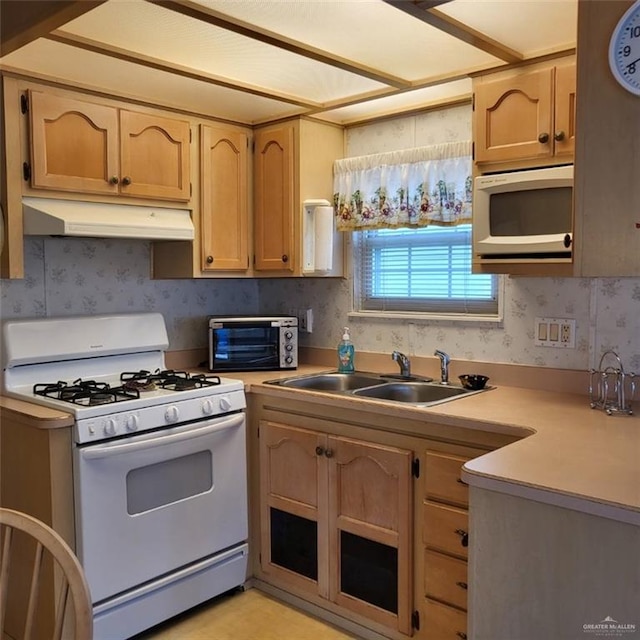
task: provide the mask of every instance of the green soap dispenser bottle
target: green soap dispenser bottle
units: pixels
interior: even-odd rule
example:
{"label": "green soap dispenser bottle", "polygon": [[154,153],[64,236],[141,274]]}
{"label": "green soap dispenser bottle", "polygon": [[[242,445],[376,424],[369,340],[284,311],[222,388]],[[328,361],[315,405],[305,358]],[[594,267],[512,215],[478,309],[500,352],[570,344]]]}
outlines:
{"label": "green soap dispenser bottle", "polygon": [[353,373],[355,370],[354,363],[355,353],[355,349],[350,337],[350,332],[348,327],[345,327],[341,342],[338,345],[338,373]]}

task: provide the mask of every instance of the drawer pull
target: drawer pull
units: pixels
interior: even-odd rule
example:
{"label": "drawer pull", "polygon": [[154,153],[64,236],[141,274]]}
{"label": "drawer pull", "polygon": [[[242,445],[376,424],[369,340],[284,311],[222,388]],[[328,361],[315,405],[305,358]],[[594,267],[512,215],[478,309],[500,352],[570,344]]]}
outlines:
{"label": "drawer pull", "polygon": [[465,590],[469,589],[468,588],[468,584],[465,582],[460,581],[456,582],[456,585]]}
{"label": "drawer pull", "polygon": [[467,634],[463,632],[457,632],[456,635],[462,640],[467,640]]}
{"label": "drawer pull", "polygon": [[459,535],[461,539],[461,545],[464,547],[468,547],[469,539],[468,533],[462,529],[458,529],[454,532]]}
{"label": "drawer pull", "polygon": [[321,456],[325,454],[325,451],[323,447],[319,446],[317,446],[315,450],[315,452],[317,456]]}

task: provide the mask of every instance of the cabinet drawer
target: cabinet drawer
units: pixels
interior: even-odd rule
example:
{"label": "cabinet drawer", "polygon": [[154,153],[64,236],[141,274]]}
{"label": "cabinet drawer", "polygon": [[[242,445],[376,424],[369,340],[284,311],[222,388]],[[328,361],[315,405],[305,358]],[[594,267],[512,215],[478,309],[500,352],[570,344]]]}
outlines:
{"label": "cabinet drawer", "polygon": [[467,606],[467,565],[466,561],[455,558],[433,551],[426,550],[425,555],[425,593],[428,597],[432,597],[466,610]]}
{"label": "cabinet drawer", "polygon": [[434,601],[426,599],[424,608],[425,619],[421,626],[425,631],[419,636],[424,640],[465,640],[467,637],[466,633],[467,625],[467,614],[464,612]]}
{"label": "cabinet drawer", "polygon": [[454,455],[427,451],[425,467],[425,487],[426,497],[468,506],[468,487],[460,478],[462,465],[470,459]]}
{"label": "cabinet drawer", "polygon": [[432,503],[428,501],[424,503],[423,516],[423,542],[427,547],[440,550],[466,559],[468,555],[468,547],[463,545],[468,533],[468,514],[466,510]]}

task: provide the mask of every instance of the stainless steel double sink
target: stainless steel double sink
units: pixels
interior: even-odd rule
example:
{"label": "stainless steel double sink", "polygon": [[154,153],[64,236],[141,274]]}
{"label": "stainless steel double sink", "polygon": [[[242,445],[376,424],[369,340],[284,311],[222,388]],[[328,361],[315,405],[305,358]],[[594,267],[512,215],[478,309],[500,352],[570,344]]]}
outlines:
{"label": "stainless steel double sink", "polygon": [[322,392],[334,395],[347,395],[374,400],[427,406],[431,406],[482,392],[488,389],[472,390],[453,384],[444,385],[431,379],[414,376],[405,377],[372,373],[358,372],[351,374],[328,372],[318,374],[302,375],[284,379],[268,381],[265,383],[280,386]]}

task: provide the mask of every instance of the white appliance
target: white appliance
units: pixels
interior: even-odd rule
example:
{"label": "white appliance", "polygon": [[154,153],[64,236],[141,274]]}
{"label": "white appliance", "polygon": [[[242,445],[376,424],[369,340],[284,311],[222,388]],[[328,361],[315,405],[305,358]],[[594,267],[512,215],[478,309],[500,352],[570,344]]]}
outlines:
{"label": "white appliance", "polygon": [[95,640],[125,639],[221,593],[242,585],[246,576],[248,552],[245,397],[242,382],[213,376],[165,370],[164,355],[168,342],[164,320],[159,313],[7,321],[3,327],[5,361],[4,394],[74,414],[74,490],[77,553],[85,571],[93,601]]}
{"label": "white appliance", "polygon": [[473,242],[475,255],[486,258],[515,258],[519,257],[560,258],[570,258],[573,228],[573,165],[560,166],[477,176],[474,181],[473,206]]}

